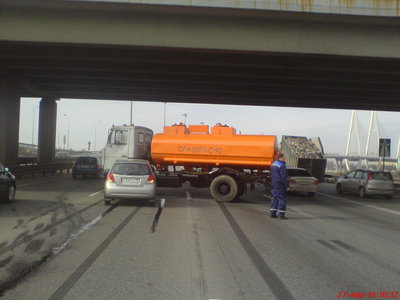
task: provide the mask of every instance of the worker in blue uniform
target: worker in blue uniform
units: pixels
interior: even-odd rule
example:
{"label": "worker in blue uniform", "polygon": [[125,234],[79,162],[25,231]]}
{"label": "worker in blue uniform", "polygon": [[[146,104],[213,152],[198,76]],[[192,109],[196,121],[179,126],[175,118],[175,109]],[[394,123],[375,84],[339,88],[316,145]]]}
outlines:
{"label": "worker in blue uniform", "polygon": [[285,157],[283,153],[278,153],[278,159],[272,163],[270,170],[271,174],[272,196],[270,214],[270,218],[275,218],[279,217],[281,219],[286,219],[285,213],[286,209],[286,192],[289,188],[286,167]]}

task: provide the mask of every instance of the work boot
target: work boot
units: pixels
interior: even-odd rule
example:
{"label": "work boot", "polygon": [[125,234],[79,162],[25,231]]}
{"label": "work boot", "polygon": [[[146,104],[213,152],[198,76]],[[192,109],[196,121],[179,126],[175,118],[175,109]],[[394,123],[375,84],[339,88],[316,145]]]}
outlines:
{"label": "work boot", "polygon": [[289,219],[285,216],[279,216],[279,219]]}

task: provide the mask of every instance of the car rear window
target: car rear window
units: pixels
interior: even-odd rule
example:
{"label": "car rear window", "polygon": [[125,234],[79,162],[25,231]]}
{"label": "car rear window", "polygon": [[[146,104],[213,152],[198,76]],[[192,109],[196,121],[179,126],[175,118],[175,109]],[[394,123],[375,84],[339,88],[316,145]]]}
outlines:
{"label": "car rear window", "polygon": [[305,177],[312,177],[312,176],[309,172],[305,170],[291,169],[287,169],[288,176],[294,177],[292,176]]}
{"label": "car rear window", "polygon": [[390,173],[386,172],[371,172],[372,176],[372,179],[377,180],[392,180],[392,175]]}
{"label": "car rear window", "polygon": [[113,166],[112,173],[119,175],[140,175],[138,176],[145,175],[149,175],[151,174],[150,169],[147,165],[138,163],[119,163]]}
{"label": "car rear window", "polygon": [[97,162],[97,158],[93,157],[80,157],[79,159],[78,157],[77,163],[80,164],[96,164]]}

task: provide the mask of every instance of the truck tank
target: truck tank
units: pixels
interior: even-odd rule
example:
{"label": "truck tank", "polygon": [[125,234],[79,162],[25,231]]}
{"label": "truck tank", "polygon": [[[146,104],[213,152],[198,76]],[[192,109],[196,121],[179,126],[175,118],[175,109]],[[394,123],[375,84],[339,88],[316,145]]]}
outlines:
{"label": "truck tank", "polygon": [[151,149],[151,154],[153,162],[160,166],[172,165],[188,167],[199,167],[211,169],[213,168],[230,167],[236,169],[257,169],[262,170],[269,169],[276,155],[276,136],[258,135],[246,135],[236,134],[236,130],[232,127],[225,125],[218,124],[209,130],[209,125],[191,125],[188,127],[183,124],[176,124],[176,125],[164,127],[164,133],[154,135],[152,140]]}

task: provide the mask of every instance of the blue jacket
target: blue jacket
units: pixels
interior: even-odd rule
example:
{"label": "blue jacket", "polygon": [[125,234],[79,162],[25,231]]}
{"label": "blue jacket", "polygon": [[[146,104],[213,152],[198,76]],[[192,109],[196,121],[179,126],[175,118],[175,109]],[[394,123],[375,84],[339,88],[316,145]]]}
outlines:
{"label": "blue jacket", "polygon": [[285,188],[285,191],[288,187],[288,181],[286,167],[286,163],[279,160],[276,160],[271,166],[270,170],[271,174],[271,182],[272,186],[281,185]]}

